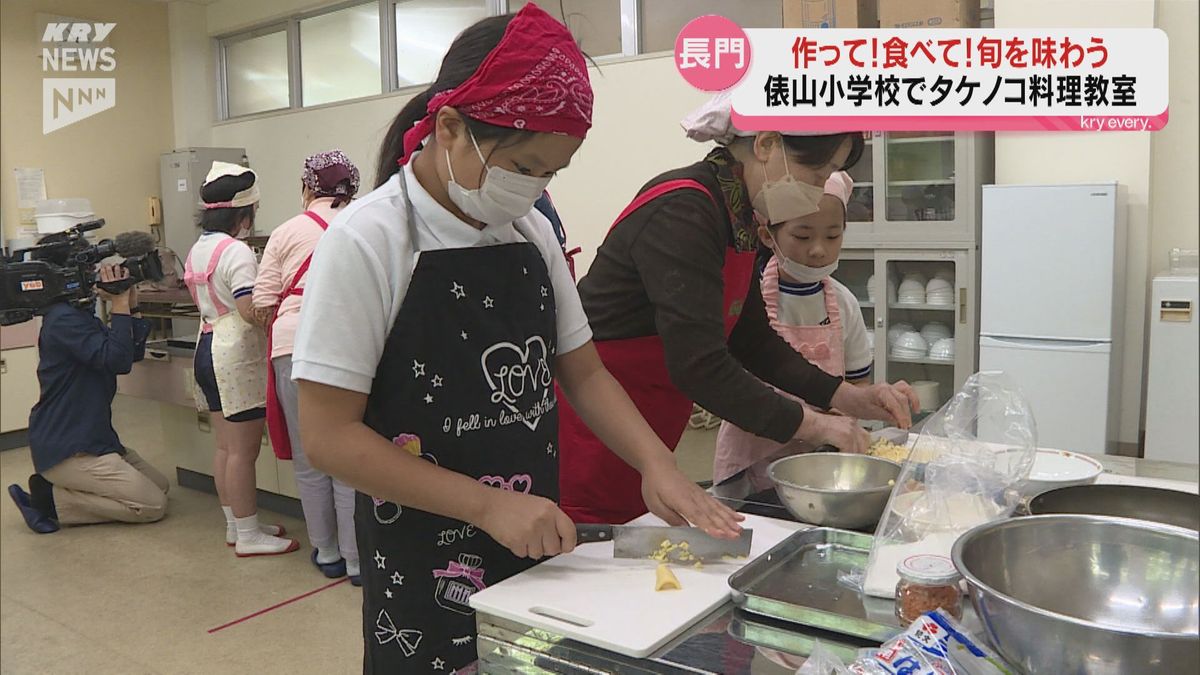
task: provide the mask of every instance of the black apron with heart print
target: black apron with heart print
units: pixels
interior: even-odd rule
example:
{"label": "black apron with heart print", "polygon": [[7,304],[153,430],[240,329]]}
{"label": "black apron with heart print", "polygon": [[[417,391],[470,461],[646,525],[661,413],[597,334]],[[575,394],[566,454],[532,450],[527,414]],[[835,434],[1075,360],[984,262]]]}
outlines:
{"label": "black apron with heart print", "polygon": [[[537,247],[529,242],[472,248],[436,250],[421,253],[377,370],[364,419],[369,427],[395,443],[397,452],[407,452],[490,486],[558,500],[557,415],[552,373],[557,335],[553,292],[547,268]],[[473,593],[532,566],[534,561],[517,558],[483,531],[466,523],[357,494],[356,522],[364,585],[364,673],[449,673],[477,660],[475,616],[467,601]]]}

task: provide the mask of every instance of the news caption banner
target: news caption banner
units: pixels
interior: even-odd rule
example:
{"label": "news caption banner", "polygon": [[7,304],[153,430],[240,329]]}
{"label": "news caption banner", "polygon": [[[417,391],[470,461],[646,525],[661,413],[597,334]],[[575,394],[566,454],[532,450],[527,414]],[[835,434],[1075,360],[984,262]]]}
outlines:
{"label": "news caption banner", "polygon": [[1159,29],[745,29],[724,17],[705,16],[686,25],[676,40],[675,61],[680,74],[694,87],[707,91],[731,91],[734,124],[743,130],[841,130],[857,127],[883,131],[1157,131],[1168,121],[1168,37]]}

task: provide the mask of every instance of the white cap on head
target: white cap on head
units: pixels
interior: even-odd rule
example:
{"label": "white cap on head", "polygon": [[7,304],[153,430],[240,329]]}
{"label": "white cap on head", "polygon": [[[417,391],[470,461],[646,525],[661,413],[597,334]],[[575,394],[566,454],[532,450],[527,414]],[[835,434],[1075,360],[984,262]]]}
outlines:
{"label": "white cap on head", "polygon": [[206,209],[227,208],[234,208],[252,205],[259,201],[259,191],[257,183],[257,176],[253,170],[242,165],[218,161],[214,161],[211,168],[204,181],[205,186],[221,178],[229,176],[241,176],[247,173],[251,174],[254,180],[250,187],[236,193],[228,201],[212,202],[202,202],[202,207]]}
{"label": "white cap on head", "polygon": [[[681,121],[681,125],[690,139],[700,142],[714,141],[725,146],[738,137],[750,137],[760,132],[739,130],[732,124],[732,94],[729,90],[719,93],[707,102],[691,112]],[[852,133],[852,131],[779,131],[781,135],[796,136],[827,136],[845,133]]]}

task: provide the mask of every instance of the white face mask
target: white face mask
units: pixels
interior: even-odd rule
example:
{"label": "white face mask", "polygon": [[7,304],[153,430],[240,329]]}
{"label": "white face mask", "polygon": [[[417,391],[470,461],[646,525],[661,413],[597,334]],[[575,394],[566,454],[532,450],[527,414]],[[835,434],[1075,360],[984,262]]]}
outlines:
{"label": "white face mask", "polygon": [[782,272],[799,283],[809,284],[822,281],[832,275],[838,269],[838,260],[821,267],[811,267],[792,260],[783,254],[773,235],[771,235],[774,252],[780,268]]}
{"label": "white face mask", "polygon": [[488,166],[473,136],[469,133],[473,144],[484,168],[484,178],[479,188],[471,190],[465,188],[456,182],[447,149],[446,156],[450,177],[448,194],[452,202],[468,216],[488,225],[503,225],[528,214],[552,178],[528,176],[498,167]]}
{"label": "white face mask", "polygon": [[768,179],[766,172],[766,162],[761,164],[764,178],[762,187],[752,201],[752,205],[755,211],[770,224],[778,224],[797,218],[803,217],[819,211],[819,203],[824,194],[824,188],[799,181],[792,177],[781,144],[779,148],[785,169],[785,176],[773,181]]}

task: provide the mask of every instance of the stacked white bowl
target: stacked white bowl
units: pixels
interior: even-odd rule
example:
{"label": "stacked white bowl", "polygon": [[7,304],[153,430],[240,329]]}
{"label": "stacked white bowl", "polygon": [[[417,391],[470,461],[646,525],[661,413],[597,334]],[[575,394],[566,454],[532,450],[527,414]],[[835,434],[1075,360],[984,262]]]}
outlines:
{"label": "stacked white bowl", "polygon": [[945,273],[940,273],[928,281],[925,287],[925,303],[930,305],[947,306],[952,306],[955,300],[954,295],[954,287],[952,278],[946,278]]}
{"label": "stacked white bowl", "polygon": [[940,339],[953,337],[953,334],[949,326],[942,322],[934,321],[925,324],[920,330],[922,337],[931,345]]}
{"label": "stacked white bowl", "polygon": [[899,322],[892,325],[887,332],[887,339],[889,347],[895,347],[901,336],[907,333],[915,331],[915,329],[911,324],[904,322]]}
{"label": "stacked white bowl", "polygon": [[898,296],[895,304],[904,305],[919,305],[926,304],[926,286],[927,282],[923,276],[918,273],[910,273],[906,274],[898,289]]}
{"label": "stacked white bowl", "polygon": [[[876,279],[875,275],[871,275],[867,281],[867,294],[869,302],[878,303],[878,291],[875,283]],[[897,285],[895,280],[889,276],[887,280],[887,295],[889,304],[897,301]]]}
{"label": "stacked white bowl", "polygon": [[928,357],[933,360],[952,362],[955,358],[955,343],[952,337],[938,339],[929,346]]}
{"label": "stacked white bowl", "polygon": [[914,330],[910,330],[905,332],[899,336],[896,342],[892,347],[892,355],[899,358],[906,359],[921,359],[927,357],[929,346],[920,333]]}

